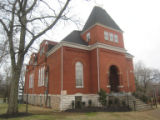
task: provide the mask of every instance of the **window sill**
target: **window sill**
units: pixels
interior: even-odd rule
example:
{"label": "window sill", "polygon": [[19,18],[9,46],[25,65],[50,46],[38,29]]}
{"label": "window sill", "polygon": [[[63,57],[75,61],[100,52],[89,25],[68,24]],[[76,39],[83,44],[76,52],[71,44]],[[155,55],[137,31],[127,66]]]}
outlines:
{"label": "window sill", "polygon": [[85,88],[82,86],[76,86],[76,88]]}

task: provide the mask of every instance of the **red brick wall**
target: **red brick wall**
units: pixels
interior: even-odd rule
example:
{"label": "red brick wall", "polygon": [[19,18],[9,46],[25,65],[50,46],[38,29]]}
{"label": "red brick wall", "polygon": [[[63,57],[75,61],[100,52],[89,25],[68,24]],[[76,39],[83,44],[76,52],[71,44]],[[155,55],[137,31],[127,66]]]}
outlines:
{"label": "red brick wall", "polygon": [[[125,87],[121,88],[120,87],[120,91],[124,91],[128,92],[129,91],[133,91],[135,90],[134,77],[133,72],[128,73],[129,74],[128,76],[129,78],[127,79],[127,70],[129,71],[133,71],[132,62],[133,61],[128,61],[125,56],[125,55],[121,53],[115,52],[108,50],[103,49],[99,49],[100,65],[100,87],[104,89],[108,92],[110,91],[109,88],[105,87],[109,84],[109,70],[111,65],[115,65],[118,68],[120,77],[119,80],[120,78],[120,85],[122,85]],[[131,86],[129,90],[128,89],[128,79],[130,80],[130,86]]]}
{"label": "red brick wall", "polygon": [[91,70],[91,92],[93,93],[97,93],[98,91],[98,80],[97,65],[97,49],[93,49],[95,50],[90,51],[90,55],[91,59],[90,58]]}
{"label": "red brick wall", "polygon": [[61,88],[61,48],[59,49],[54,53],[50,55],[47,59],[47,64],[49,67],[49,78],[48,76],[49,82],[49,94],[60,94]]}
{"label": "red brick wall", "polygon": [[[89,44],[93,44],[97,42],[98,42],[114,46],[124,48],[123,35],[122,33],[108,28],[97,25],[96,25],[81,35],[84,40],[86,40],[86,35],[89,31],[90,32],[91,40],[90,39]],[[105,40],[104,37],[104,31],[106,31],[110,33],[111,31],[111,33],[119,35],[118,36],[119,43],[118,41],[118,43],[112,42],[108,40]]]}
{"label": "red brick wall", "polygon": [[[40,50],[43,46],[45,52],[40,56],[39,52],[38,51],[37,58],[37,65],[31,64],[31,62],[29,62],[29,67],[28,65],[25,79],[25,93],[34,94],[44,94],[45,90],[47,90],[48,89],[44,86],[38,86],[38,79],[39,69],[44,66],[45,66],[46,69],[48,65],[49,67],[49,73],[48,77],[49,81],[49,94],[60,94],[60,66],[59,68],[60,64],[61,57],[60,54],[61,53],[60,49],[58,50],[47,58],[46,55],[45,55],[48,48],[47,49],[47,44],[44,43],[47,41],[43,41],[40,46]],[[29,88],[29,75],[32,73],[34,73],[34,86],[33,88]],[[31,57],[31,61],[33,58],[33,54]],[[55,44],[54,42],[53,44]]]}
{"label": "red brick wall", "polygon": [[[82,93],[90,93],[91,89],[90,84],[91,84],[90,77],[90,56],[89,51],[77,49],[66,47],[64,47],[64,53],[63,51],[64,55],[64,66],[63,70],[64,74],[63,85],[63,90],[67,90],[67,94]],[[83,65],[83,72],[84,70],[83,76],[84,84],[84,88],[76,88],[75,71],[75,64],[77,61],[81,62]]]}
{"label": "red brick wall", "polygon": [[129,83],[129,87],[131,92],[134,92],[136,89],[135,85],[135,81],[134,72],[133,63],[132,59],[126,59],[127,65],[126,65],[128,69],[129,79],[130,80]]}
{"label": "red brick wall", "polygon": [[[97,48],[90,51],[72,48],[67,47],[63,47],[63,90],[67,90],[67,94],[82,93],[97,93],[98,91],[98,83],[97,62]],[[125,92],[131,91],[131,92],[135,91],[135,84],[133,70],[133,66],[132,59],[130,59],[126,58],[125,54],[104,49],[100,48],[99,49],[99,63],[100,71],[99,69],[100,75],[99,73],[100,83],[100,88],[104,88],[108,93],[110,90],[107,86],[109,83],[109,69],[111,65],[116,65],[119,71],[120,80],[120,84],[121,86],[125,86],[119,90],[123,91],[127,91]],[[52,54],[47,58],[44,53],[40,58],[39,53],[38,54],[38,66],[29,66],[26,75],[26,79],[25,88],[27,88],[28,93],[44,94],[44,91],[47,89],[43,86],[44,87],[38,87],[38,72],[39,68],[45,65],[46,67],[49,66],[49,73],[48,77],[49,81],[49,94],[60,94],[62,89],[61,84],[61,79],[62,81],[61,74],[61,52],[62,48],[59,48],[57,51]],[[102,27],[102,26],[95,25],[94,27],[89,30],[89,31],[91,35],[91,39],[88,44],[93,44],[97,42],[98,42],[118,47],[124,48],[123,37],[122,33],[120,32],[114,31],[110,29]],[[75,71],[75,63],[78,61],[82,62],[83,66],[84,74],[84,88],[76,88]],[[104,30],[118,35],[119,43],[104,40]],[[29,78],[29,74],[31,73],[34,72],[34,88],[29,90],[28,86]],[[45,42],[42,42],[41,47],[41,49],[44,45],[46,52],[47,48]],[[81,36],[84,40],[86,39],[86,35],[87,31]],[[129,79],[129,84],[130,84],[128,89],[128,81]],[[128,79],[127,77],[127,70],[128,72]],[[52,43],[55,44],[57,43]]]}

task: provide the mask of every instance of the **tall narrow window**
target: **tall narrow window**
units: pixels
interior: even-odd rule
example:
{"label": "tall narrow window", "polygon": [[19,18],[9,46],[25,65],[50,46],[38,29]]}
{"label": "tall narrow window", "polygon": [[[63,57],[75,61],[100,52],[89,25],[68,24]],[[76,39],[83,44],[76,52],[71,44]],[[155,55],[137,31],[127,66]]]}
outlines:
{"label": "tall narrow window", "polygon": [[42,67],[40,70],[41,77],[40,78],[40,86],[42,86],[42,76],[43,78]]}
{"label": "tall narrow window", "polygon": [[118,35],[115,34],[114,36],[114,40],[117,44],[118,42]]}
{"label": "tall narrow window", "polygon": [[40,70],[39,68],[38,75],[38,86],[40,86],[40,81],[41,75],[40,77],[41,72],[40,74]]}
{"label": "tall narrow window", "polygon": [[83,88],[83,64],[80,62],[76,62],[75,67],[76,81],[76,88]]}
{"label": "tall narrow window", "polygon": [[104,31],[104,38],[105,40],[109,40],[109,37],[108,32]]}
{"label": "tall narrow window", "polygon": [[113,35],[114,34],[110,33],[110,41],[113,41]]}
{"label": "tall narrow window", "polygon": [[86,34],[86,37],[88,43],[90,40],[90,32]]}
{"label": "tall narrow window", "polygon": [[38,86],[41,87],[39,86],[44,86],[45,78],[45,67],[41,67],[40,69],[39,67],[39,71],[38,75],[39,73],[38,78]]}
{"label": "tall narrow window", "polygon": [[33,88],[34,84],[34,74],[33,73],[29,75],[29,88]]}
{"label": "tall narrow window", "polygon": [[42,81],[42,86],[44,86],[45,76],[45,67],[43,67],[42,70],[42,76],[43,74]]}

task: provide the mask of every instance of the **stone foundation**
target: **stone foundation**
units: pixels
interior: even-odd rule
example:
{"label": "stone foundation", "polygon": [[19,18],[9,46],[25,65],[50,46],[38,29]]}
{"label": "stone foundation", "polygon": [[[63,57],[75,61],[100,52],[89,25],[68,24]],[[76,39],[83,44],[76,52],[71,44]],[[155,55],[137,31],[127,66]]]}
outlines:
{"label": "stone foundation", "polygon": [[92,106],[99,106],[98,95],[96,94],[75,94],[73,95],[65,95],[61,96],[62,100],[61,98],[61,111],[68,109],[71,109],[72,107],[72,101],[75,101],[75,96],[82,96],[82,102],[85,102],[85,106],[89,106],[88,103],[89,100],[93,101],[92,102]]}
{"label": "stone foundation", "polygon": [[[63,111],[69,109],[73,108],[72,107],[72,101],[75,101],[75,96],[82,96],[82,102],[85,102],[85,106],[88,106],[88,101],[91,100],[92,102],[92,106],[98,106],[100,105],[98,101],[98,95],[96,94],[83,94],[77,93],[79,94],[69,95],[48,95],[47,106],[48,107],[52,108],[54,110],[59,111]],[[34,105],[41,106],[45,106],[46,98],[46,96],[41,94],[28,94],[28,103]],[[24,98],[25,103],[27,100],[27,96],[25,93]]]}
{"label": "stone foundation", "polygon": [[[58,111],[63,111],[68,109],[72,109],[73,105],[72,107],[72,101],[75,101],[75,97],[77,96],[81,96],[82,98],[82,102],[85,103],[85,106],[89,106],[89,100],[93,101],[92,102],[92,106],[101,106],[101,105],[98,100],[98,97],[100,97],[96,94],[86,94],[76,93],[78,94],[66,95],[50,95],[49,93],[47,101],[47,107],[52,108],[53,110]],[[46,96],[42,94],[28,94],[28,99],[28,103],[33,105],[42,106],[46,107],[45,105],[46,100]],[[114,101],[115,98],[117,98],[121,101],[126,101],[127,104],[128,102],[128,97],[126,96],[131,96],[131,94],[129,93],[112,93],[107,96],[107,101],[109,101],[109,99]],[[24,101],[27,101],[26,98],[27,100],[27,95],[24,95]]]}

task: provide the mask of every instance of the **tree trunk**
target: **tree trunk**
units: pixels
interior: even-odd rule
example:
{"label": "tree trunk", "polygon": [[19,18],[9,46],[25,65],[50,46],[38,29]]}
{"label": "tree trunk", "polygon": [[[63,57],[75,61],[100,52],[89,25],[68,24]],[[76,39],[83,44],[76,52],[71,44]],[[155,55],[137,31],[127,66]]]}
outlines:
{"label": "tree trunk", "polygon": [[12,79],[11,84],[10,92],[9,99],[10,97],[9,101],[7,114],[13,114],[11,115],[19,113],[18,112],[18,84],[20,75],[20,71],[18,67],[14,67],[14,69],[12,69],[12,77],[11,81]]}

